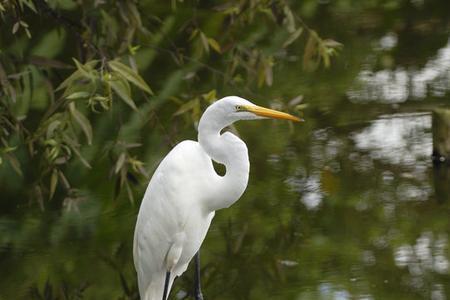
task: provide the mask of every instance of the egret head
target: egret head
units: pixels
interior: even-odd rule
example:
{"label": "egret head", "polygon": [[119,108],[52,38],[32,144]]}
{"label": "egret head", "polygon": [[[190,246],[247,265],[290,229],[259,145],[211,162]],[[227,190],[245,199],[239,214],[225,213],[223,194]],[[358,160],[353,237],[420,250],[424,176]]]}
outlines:
{"label": "egret head", "polygon": [[215,102],[212,106],[216,106],[218,112],[219,110],[223,117],[231,121],[231,123],[240,120],[244,120],[263,119],[267,118],[282,119],[294,121],[298,122],[303,120],[299,118],[289,114],[266,108],[258,106],[247,100],[236,96],[230,96],[221,99]]}
{"label": "egret head", "polygon": [[233,123],[240,120],[248,120],[269,118],[290,120],[298,122],[303,120],[289,114],[258,106],[247,100],[236,96],[230,96],[221,99],[213,103],[206,109],[201,118],[198,127],[198,141],[205,151],[212,157],[214,161],[224,164],[232,159],[237,152],[242,153],[247,153],[247,149],[244,142],[232,134],[221,134],[222,130]]}

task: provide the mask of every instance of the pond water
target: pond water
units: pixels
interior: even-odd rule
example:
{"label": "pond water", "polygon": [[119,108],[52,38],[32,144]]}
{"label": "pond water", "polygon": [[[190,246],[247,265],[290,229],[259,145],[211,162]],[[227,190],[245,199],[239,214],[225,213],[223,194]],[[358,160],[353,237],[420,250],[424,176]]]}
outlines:
{"label": "pond water", "polygon": [[[203,292],[207,299],[450,299],[450,171],[448,167],[435,167],[432,163],[432,107],[448,103],[450,86],[449,12],[438,11],[431,12],[429,23],[425,13],[416,15],[403,27],[381,21],[367,25],[370,33],[359,36],[348,29],[321,29],[328,36],[335,36],[345,47],[334,68],[305,75],[295,57],[288,63],[276,66],[274,87],[259,91],[270,99],[284,99],[301,93],[308,106],[304,112],[305,124],[291,126],[286,123],[269,120],[238,123],[235,127],[249,148],[251,167],[249,186],[243,197],[231,208],[217,213],[202,249]],[[0,299],[138,299],[135,274],[132,261],[132,238],[138,207],[123,199],[111,200],[111,184],[103,173],[86,177],[84,197],[60,210],[51,206],[43,212],[26,204],[11,208],[0,214]],[[191,267],[174,285],[170,299],[184,299],[192,292],[193,271]],[[147,150],[147,167],[151,171],[170,147],[158,146]],[[193,128],[179,131],[176,139],[196,138]],[[425,34],[424,43],[419,45],[421,52],[411,49]],[[342,20],[337,16],[331,25],[338,26]],[[387,18],[402,18],[400,12]],[[230,87],[229,94],[240,93]]]}

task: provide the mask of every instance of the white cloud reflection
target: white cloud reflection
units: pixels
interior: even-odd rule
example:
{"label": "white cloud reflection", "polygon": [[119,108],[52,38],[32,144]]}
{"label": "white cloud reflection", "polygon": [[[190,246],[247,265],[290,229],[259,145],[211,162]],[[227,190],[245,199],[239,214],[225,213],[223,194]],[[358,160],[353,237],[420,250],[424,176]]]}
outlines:
{"label": "white cloud reflection", "polygon": [[378,119],[372,122],[370,126],[354,134],[353,139],[357,148],[364,151],[368,151],[372,159],[380,159],[393,164],[415,165],[420,161],[430,158],[432,151],[432,137],[430,132],[431,126],[431,114],[415,114],[397,114],[389,116],[382,116]]}
{"label": "white cloud reflection", "polygon": [[397,45],[398,39],[397,35],[395,33],[391,32],[388,33],[380,39],[379,43],[381,48],[384,50],[389,50],[393,48]]}
{"label": "white cloud reflection", "polygon": [[[435,57],[428,62],[422,69],[416,70],[399,67],[394,70],[381,70],[375,72],[369,69],[362,70],[357,78],[357,87],[348,91],[347,95],[353,102],[362,102],[377,101],[387,103],[400,103],[405,101],[409,98],[414,99],[422,99],[426,97],[428,93],[432,96],[443,97],[446,92],[450,91],[450,39],[445,47],[441,48],[437,53]],[[396,44],[395,36],[389,34],[381,38],[379,46],[383,49],[388,49]]]}
{"label": "white cloud reflection", "polygon": [[450,269],[449,266],[450,264],[446,256],[448,237],[444,234],[440,234],[436,236],[431,232],[423,232],[414,245],[410,245],[406,244],[398,247],[394,250],[394,256],[395,262],[398,267],[407,267],[411,275],[416,276],[422,276],[427,271],[433,271],[440,274],[448,274]]}

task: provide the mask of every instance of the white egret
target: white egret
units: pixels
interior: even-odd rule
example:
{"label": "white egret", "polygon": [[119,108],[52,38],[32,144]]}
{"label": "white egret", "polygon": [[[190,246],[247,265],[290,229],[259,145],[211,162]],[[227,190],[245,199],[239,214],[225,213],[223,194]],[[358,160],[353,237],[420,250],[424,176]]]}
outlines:
{"label": "white egret", "polygon": [[[220,133],[224,128],[239,120],[246,120],[272,118],[300,121],[300,119],[289,114],[261,107],[239,97],[231,96],[217,101],[208,107],[200,119],[198,130],[198,142],[189,140],[178,143],[162,161],[154,173],[145,193],[138,216],[135,230],[133,255],[138,278],[139,292],[142,300],[165,300],[171,288],[174,278],[181,275],[186,270],[189,263],[196,254],[196,299],[202,299],[200,287],[198,251],[206,235],[216,210],[229,207],[239,199],[246,188],[249,175],[249,160],[246,144],[235,135],[229,132]],[[217,174],[213,166],[212,160],[225,165],[226,173],[223,177]]]}

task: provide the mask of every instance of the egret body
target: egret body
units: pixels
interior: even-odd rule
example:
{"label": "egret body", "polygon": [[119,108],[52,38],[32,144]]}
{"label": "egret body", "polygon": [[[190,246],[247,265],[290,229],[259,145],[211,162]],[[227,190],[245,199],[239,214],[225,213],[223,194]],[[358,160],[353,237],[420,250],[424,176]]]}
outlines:
{"label": "egret body", "polygon": [[[154,173],[145,193],[138,216],[135,230],[133,255],[138,278],[139,292],[142,300],[165,300],[171,288],[174,278],[181,275],[187,268],[188,264],[199,250],[208,230],[216,210],[228,207],[237,201],[246,189],[250,166],[246,144],[235,135],[229,132],[221,133],[222,129],[236,121],[266,118],[275,118],[296,121],[301,121],[292,115],[261,107],[239,97],[231,96],[217,101],[208,107],[200,119],[198,130],[198,142],[186,140],[174,147],[162,161]],[[213,166],[213,160],[226,166],[225,176],[218,175]]]}

